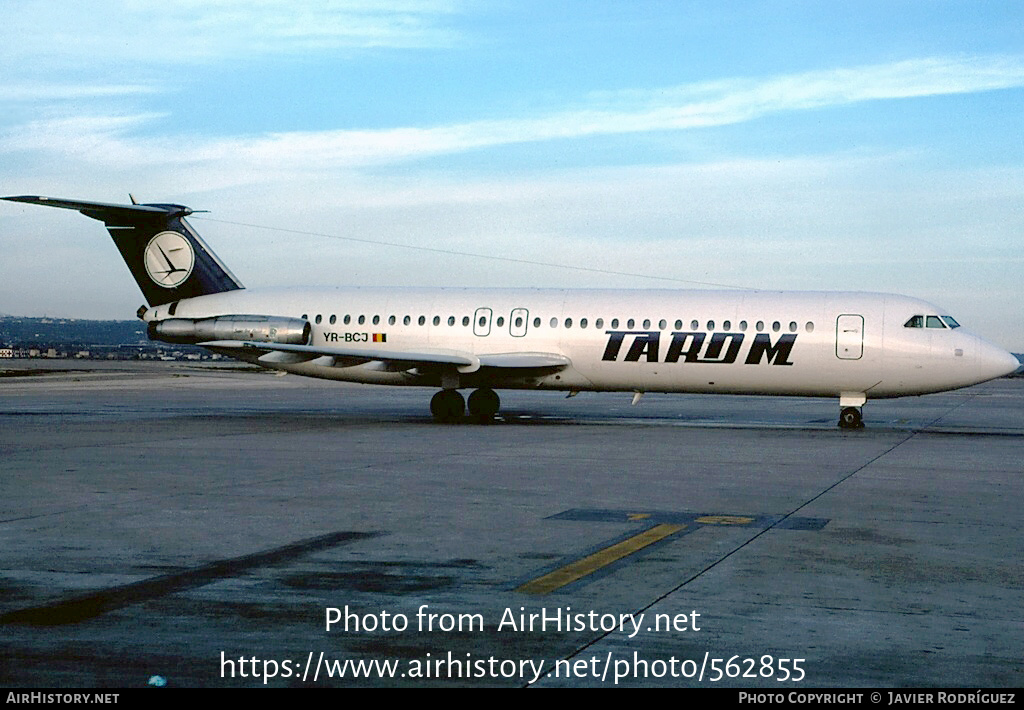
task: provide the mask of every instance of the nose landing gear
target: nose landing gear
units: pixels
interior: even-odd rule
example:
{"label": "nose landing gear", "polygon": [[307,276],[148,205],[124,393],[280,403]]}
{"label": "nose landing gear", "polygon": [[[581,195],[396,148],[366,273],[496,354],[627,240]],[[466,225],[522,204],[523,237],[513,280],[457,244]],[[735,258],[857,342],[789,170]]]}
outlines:
{"label": "nose landing gear", "polygon": [[850,429],[860,429],[864,428],[862,413],[862,408],[867,400],[866,392],[845,391],[840,393],[840,398],[839,405],[841,409],[838,424],[839,428]]}

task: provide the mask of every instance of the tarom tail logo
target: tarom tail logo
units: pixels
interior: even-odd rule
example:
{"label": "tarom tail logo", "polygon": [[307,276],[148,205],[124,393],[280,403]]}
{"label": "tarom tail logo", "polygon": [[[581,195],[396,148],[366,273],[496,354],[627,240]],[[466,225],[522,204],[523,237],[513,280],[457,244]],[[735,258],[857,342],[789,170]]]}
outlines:
{"label": "tarom tail logo", "polygon": [[165,231],[154,236],[149,242],[144,253],[144,262],[146,270],[153,282],[165,288],[173,288],[185,282],[191,274],[195,263],[195,253],[189,241],[181,234],[171,231]]}

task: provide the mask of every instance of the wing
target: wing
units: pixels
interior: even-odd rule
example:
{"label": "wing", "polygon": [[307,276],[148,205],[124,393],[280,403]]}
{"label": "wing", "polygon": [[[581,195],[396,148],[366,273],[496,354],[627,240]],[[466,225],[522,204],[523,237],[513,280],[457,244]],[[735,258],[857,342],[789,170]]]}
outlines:
{"label": "wing", "polygon": [[554,353],[523,352],[475,355],[471,353],[451,350],[433,350],[407,351],[385,348],[346,347],[298,345],[228,340],[200,342],[200,346],[226,351],[263,352],[258,361],[269,366],[307,362],[324,358],[316,364],[338,367],[348,367],[375,361],[381,362],[398,371],[420,368],[452,367],[464,374],[475,372],[483,367],[525,374],[526,371],[559,371],[572,364],[568,357]]}

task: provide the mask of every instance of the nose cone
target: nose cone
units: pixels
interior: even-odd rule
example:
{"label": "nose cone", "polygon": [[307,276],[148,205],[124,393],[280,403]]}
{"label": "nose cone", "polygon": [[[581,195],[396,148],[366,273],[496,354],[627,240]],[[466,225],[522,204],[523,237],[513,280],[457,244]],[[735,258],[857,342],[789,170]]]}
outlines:
{"label": "nose cone", "polygon": [[979,339],[976,361],[976,367],[981,381],[986,381],[1011,374],[1021,367],[1021,362],[1012,354],[997,346]]}

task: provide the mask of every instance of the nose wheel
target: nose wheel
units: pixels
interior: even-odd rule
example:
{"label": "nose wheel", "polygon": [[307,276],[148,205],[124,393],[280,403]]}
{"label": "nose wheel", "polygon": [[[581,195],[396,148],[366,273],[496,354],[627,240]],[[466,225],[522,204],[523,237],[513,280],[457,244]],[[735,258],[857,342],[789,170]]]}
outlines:
{"label": "nose wheel", "polygon": [[857,407],[846,407],[841,410],[838,426],[845,429],[860,429],[864,427],[861,409]]}

